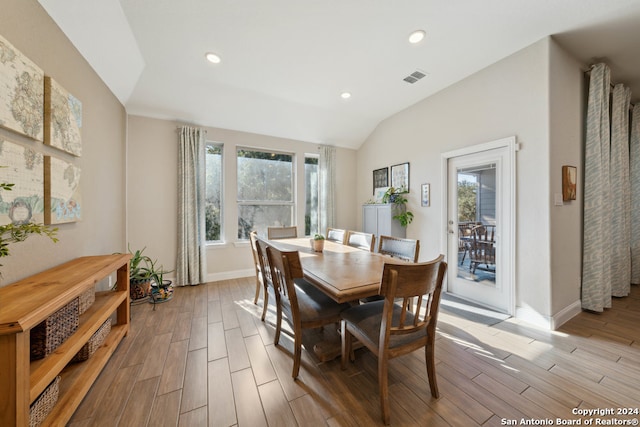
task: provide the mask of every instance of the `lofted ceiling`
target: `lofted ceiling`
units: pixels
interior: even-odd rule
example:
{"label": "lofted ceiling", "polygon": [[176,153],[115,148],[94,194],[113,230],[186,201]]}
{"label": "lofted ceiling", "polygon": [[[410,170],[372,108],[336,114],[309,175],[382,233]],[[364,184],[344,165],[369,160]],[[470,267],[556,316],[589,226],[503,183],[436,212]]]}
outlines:
{"label": "lofted ceiling", "polygon": [[[131,114],[353,148],[358,148],[382,120],[549,35],[554,35],[560,44],[585,64],[603,60],[611,66],[613,79],[631,86],[636,100],[640,97],[640,0],[397,0],[136,0],[68,1],[38,0]],[[407,40],[412,30],[426,30],[426,39],[413,46]],[[418,69],[428,75],[412,85],[402,80]],[[205,61],[206,52],[214,52],[222,58],[218,65]],[[344,90],[353,94],[348,100],[339,97]]]}

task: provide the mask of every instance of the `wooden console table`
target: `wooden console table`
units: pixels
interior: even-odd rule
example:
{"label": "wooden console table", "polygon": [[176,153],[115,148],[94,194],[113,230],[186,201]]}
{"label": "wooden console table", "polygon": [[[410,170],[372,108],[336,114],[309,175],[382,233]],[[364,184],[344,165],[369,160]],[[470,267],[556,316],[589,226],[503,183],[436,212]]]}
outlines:
{"label": "wooden console table", "polygon": [[[61,375],[58,403],[42,425],[65,425],[71,417],[120,342],[129,331],[129,264],[130,254],[82,257],[1,288],[0,297],[0,426],[29,426],[29,406],[57,376]],[[30,362],[30,330],[58,310],[109,275],[117,270],[117,288],[113,291],[96,293],[95,303],[81,316],[78,330],[51,354],[43,359]],[[81,363],[68,363],[105,321],[116,313],[116,322],[104,342],[91,358]]]}

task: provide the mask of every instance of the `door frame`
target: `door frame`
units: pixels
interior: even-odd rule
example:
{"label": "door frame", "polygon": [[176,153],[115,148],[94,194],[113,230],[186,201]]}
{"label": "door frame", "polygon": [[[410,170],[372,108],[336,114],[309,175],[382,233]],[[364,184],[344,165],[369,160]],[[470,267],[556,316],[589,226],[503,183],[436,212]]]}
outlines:
{"label": "door frame", "polygon": [[[501,238],[501,244],[505,246],[503,252],[504,260],[504,280],[508,296],[508,315],[515,315],[516,277],[516,184],[516,152],[520,149],[515,136],[505,138],[442,153],[441,160],[441,253],[448,255],[449,228],[448,219],[448,162],[451,158],[463,156],[501,148],[508,148],[509,165],[505,165],[510,180],[507,191],[508,199],[505,207],[511,220],[507,231],[508,239]],[[445,280],[444,291],[448,290],[448,284]]]}

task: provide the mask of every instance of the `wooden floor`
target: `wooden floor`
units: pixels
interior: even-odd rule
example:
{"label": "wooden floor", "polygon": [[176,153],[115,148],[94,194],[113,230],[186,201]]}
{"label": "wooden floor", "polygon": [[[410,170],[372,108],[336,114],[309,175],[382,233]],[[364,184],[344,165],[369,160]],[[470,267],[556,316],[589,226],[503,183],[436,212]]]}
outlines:
{"label": "wooden floor", "polygon": [[[291,340],[284,334],[281,346],[273,346],[273,326],[260,321],[261,298],[257,306],[253,304],[254,279],[248,278],[177,289],[173,300],[158,306],[155,312],[150,304],[132,306],[132,328],[75,414],[70,425],[131,426],[366,426],[381,425],[377,385],[376,360],[364,350],[358,350],[356,362],[343,372],[338,360],[320,364],[308,351],[303,351],[303,364],[298,381],[291,380]],[[396,426],[428,426],[521,425],[521,420],[573,420],[599,417],[574,415],[572,409],[640,408],[640,291],[636,285],[628,298],[614,300],[614,307],[603,314],[582,313],[553,334],[509,319],[489,327],[440,311],[436,349],[438,382],[441,397],[436,400],[430,397],[423,352],[419,351],[392,361],[390,367],[391,423]],[[606,415],[602,419],[631,419],[627,416]]]}

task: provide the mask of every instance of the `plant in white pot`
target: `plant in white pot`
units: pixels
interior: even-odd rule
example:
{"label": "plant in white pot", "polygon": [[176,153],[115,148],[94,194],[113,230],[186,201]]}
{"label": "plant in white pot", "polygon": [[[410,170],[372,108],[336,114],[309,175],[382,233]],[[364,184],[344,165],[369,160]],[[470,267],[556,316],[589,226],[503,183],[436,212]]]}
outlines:
{"label": "plant in white pot", "polygon": [[316,252],[322,252],[324,247],[325,237],[321,234],[315,234],[313,238],[311,241],[312,250]]}

